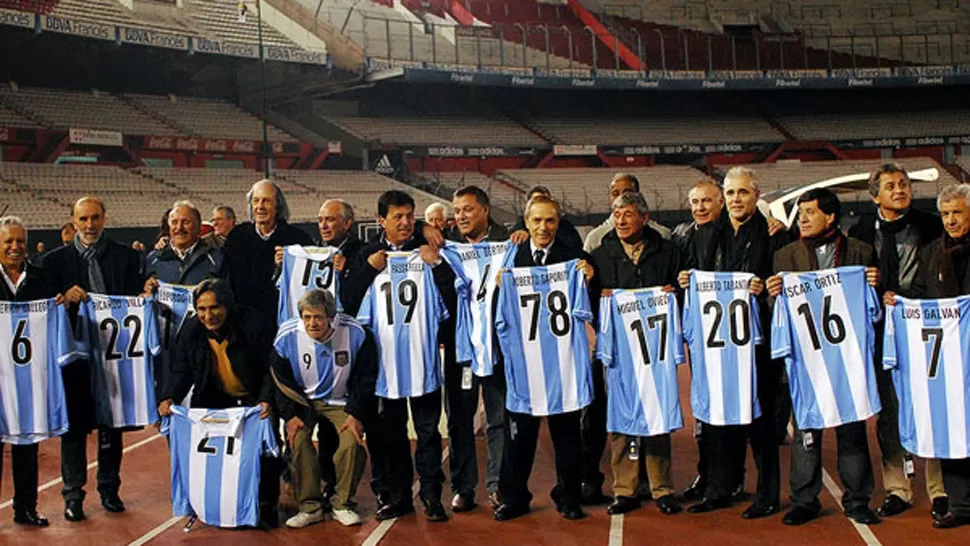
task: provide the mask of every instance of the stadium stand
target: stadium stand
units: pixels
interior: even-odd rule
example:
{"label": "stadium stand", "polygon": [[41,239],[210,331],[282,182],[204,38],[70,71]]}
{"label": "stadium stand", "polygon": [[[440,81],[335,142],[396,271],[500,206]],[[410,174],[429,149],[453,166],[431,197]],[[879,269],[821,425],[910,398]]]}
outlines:
{"label": "stadium stand", "polygon": [[51,12],[60,0],[0,0],[0,8],[34,12],[46,14]]}
{"label": "stadium stand", "polygon": [[412,117],[372,117],[324,116],[326,120],[366,141],[378,141],[384,144],[440,145],[495,145],[499,143],[508,146],[534,146],[547,144],[543,139],[510,120],[503,118],[440,117],[434,116]]}
{"label": "stadium stand", "polygon": [[162,32],[182,34],[199,34],[184,18],[164,13],[151,11],[135,12],[125,7],[116,0],[60,0],[52,11],[53,15],[71,20],[94,21],[103,24],[130,26]]}
{"label": "stadium stand", "polygon": [[[156,116],[188,131],[193,136],[256,140],[262,140],[262,124],[259,118],[230,103],[217,100],[170,96],[166,97],[149,95],[127,95],[141,107],[151,112]],[[268,128],[269,141],[292,141],[296,139],[270,124]]]}
{"label": "stadium stand", "polygon": [[422,179],[432,183],[436,183],[445,188],[450,193],[463,187],[473,185],[480,187],[488,193],[492,207],[511,214],[522,209],[525,199],[525,192],[521,189],[502,181],[496,180],[486,175],[476,171],[463,171],[459,172],[422,172],[417,175]]}
{"label": "stadium stand", "polygon": [[611,119],[595,118],[571,118],[537,119],[532,122],[545,134],[550,136],[555,143],[570,144],[586,144],[595,143],[602,145],[713,143],[781,142],[785,138],[759,115],[720,115],[691,117],[677,116]]}
{"label": "stadium stand", "polygon": [[[17,127],[31,128],[40,127],[40,125],[17,112],[0,104],[0,126]],[[2,103],[2,99],[0,99],[0,103]]]}
{"label": "stadium stand", "polygon": [[796,138],[802,140],[829,140],[833,141],[880,138],[961,135],[965,134],[970,126],[970,111],[962,110],[933,110],[929,111],[903,111],[891,114],[884,113],[817,113],[809,115],[779,114],[775,119]]}
{"label": "stadium stand", "polygon": [[[255,42],[258,34],[258,22],[255,14],[244,19],[240,18],[239,2],[222,0],[186,0],[185,4],[191,11],[193,19],[199,26],[203,33],[214,38],[251,43]],[[263,24],[263,41],[265,45],[275,46],[299,47],[295,43],[288,39],[270,24]]]}
{"label": "stadium stand", "polygon": [[955,159],[956,164],[962,171],[964,176],[963,177],[962,182],[967,182],[970,175],[970,156],[958,155]]}

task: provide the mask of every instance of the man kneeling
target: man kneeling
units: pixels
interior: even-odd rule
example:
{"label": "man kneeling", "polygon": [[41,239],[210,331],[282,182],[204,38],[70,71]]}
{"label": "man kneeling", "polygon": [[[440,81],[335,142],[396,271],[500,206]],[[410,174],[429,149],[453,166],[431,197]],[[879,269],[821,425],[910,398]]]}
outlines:
{"label": "man kneeling", "polygon": [[288,527],[301,528],[325,519],[330,503],[322,491],[320,462],[311,438],[316,427],[335,427],[339,434],[339,446],[333,458],[337,476],[332,508],[333,517],[345,526],[361,524],[361,518],[355,511],[354,497],[364,471],[367,456],[363,446],[363,421],[368,407],[377,402],[374,396],[377,371],[377,352],[373,337],[348,315],[338,314],[333,294],[320,290],[310,290],[298,302],[299,319],[291,319],[281,324],[274,344],[275,352],[270,359],[277,388],[280,413],[286,424],[287,441],[292,451],[291,466],[294,494],[299,503],[299,513],[286,521]]}

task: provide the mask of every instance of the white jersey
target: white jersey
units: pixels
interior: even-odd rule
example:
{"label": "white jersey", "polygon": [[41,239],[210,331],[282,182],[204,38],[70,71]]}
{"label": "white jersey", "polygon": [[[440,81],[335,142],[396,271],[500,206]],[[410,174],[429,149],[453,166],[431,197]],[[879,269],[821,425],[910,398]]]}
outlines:
{"label": "white jersey", "polygon": [[277,286],[279,293],[277,324],[281,324],[291,318],[297,317],[297,305],[301,297],[310,289],[320,289],[331,293],[337,302],[338,310],[342,310],[339,295],[339,274],[334,267],[334,258],[339,252],[338,248],[328,246],[324,247],[291,245],[286,247]]}

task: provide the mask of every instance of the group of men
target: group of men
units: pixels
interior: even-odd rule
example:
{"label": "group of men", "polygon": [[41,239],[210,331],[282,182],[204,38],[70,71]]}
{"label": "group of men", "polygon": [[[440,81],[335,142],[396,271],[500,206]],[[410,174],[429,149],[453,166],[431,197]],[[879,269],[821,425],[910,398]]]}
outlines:
{"label": "group of men", "polygon": [[[485,411],[487,500],[499,522],[528,513],[532,497],[528,487],[541,415],[524,413],[510,402],[509,362],[494,331],[487,334],[496,348],[487,372],[475,373],[459,357],[457,323],[461,274],[441,255],[447,241],[466,244],[511,242],[507,267],[543,267],[575,261],[594,317],[601,297],[621,290],[660,287],[679,298],[689,286],[691,270],[753,274],[749,289],[760,309],[762,333],[769,333],[770,307],[783,288],[778,273],[854,265],[867,266],[867,279],[891,306],[896,297],[951,297],[970,293],[966,243],[970,226],[970,191],[967,186],[948,187],[937,202],[944,219],[912,209],[911,183],[904,170],[889,164],[872,173],[869,186],[876,208],[845,234],[839,228],[841,203],[829,190],[812,190],[800,196],[798,234],[760,213],[758,178],[750,168],[731,168],[721,186],[709,181],[697,183],[688,194],[693,220],[670,231],[653,221],[636,177],[619,173],[609,184],[610,216],[582,240],[545,187],[532,188],[521,221],[509,231],[491,219],[488,193],[471,185],[454,192],[452,229],[429,211],[426,223],[416,222],[413,198],[397,190],[386,191],[378,200],[379,239],[366,244],[354,235],[354,207],[338,199],[324,202],[318,215],[319,241],[290,224],[285,196],[272,181],[258,181],[247,195],[251,220],[227,229],[217,224],[217,238],[201,238],[201,213],[188,201],[177,201],[168,215],[168,241],[144,258],[104,235],[106,208],[98,197],[81,197],[72,208],[73,240],[44,256],[41,268],[26,262],[26,226],[16,218],[0,221],[0,260],[3,266],[0,300],[21,301],[55,296],[74,313],[90,293],[134,296],[154,294],[161,282],[193,286],[194,318],[187,321],[156,373],[158,413],[164,417],[191,392],[191,407],[261,406],[261,418],[282,419],[289,453],[289,477],[300,511],[285,524],[298,529],[332,516],[346,526],[361,523],[353,500],[369,454],[379,521],[414,512],[410,483],[416,466],[424,512],[430,521],[445,521],[439,421],[442,404],[447,414],[453,513],[476,509],[478,476],[474,423],[481,395]],[[583,407],[548,415],[548,426],[556,451],[557,484],[551,493],[558,510],[567,520],[585,517],[581,506],[605,501],[601,457],[609,444],[613,481],[609,514],[627,513],[651,497],[667,516],[682,511],[681,499],[696,500],[687,512],[702,513],[728,507],[743,494],[745,453],[750,443],[758,471],[757,495],[742,517],[764,518],[780,511],[779,430],[789,423],[785,370],[765,342],[755,348],[757,398],[762,414],[743,427],[698,422],[698,476],[681,496],[674,492],[669,433],[642,438],[608,431],[606,371],[597,360],[588,372],[592,396]],[[911,460],[900,443],[897,403],[890,372],[882,370],[879,341],[875,358],[882,407],[877,424],[886,496],[877,512],[868,507],[874,487],[864,420],[836,428],[845,516],[866,525],[903,512],[912,504]],[[61,438],[66,520],[84,520],[87,434],[98,428],[98,491],[106,511],[125,511],[119,494],[122,430],[94,423],[89,358],[63,368],[71,428]],[[374,287],[402,252],[416,252],[440,303],[424,302],[425,337],[407,347],[380,334],[371,300],[378,297]],[[290,319],[278,320],[279,284],[287,247],[331,247],[333,288],[307,290]],[[970,523],[970,460],[926,460],[927,485],[935,528]],[[796,526],[819,516],[821,433],[795,423],[791,478],[793,506],[782,522]],[[36,445],[14,447],[15,522],[34,525],[48,524],[36,511]],[[411,362],[411,390],[397,393],[386,377],[387,353],[397,351],[401,360],[436,351],[443,344],[443,372]],[[265,523],[273,526],[282,468],[269,459],[262,466],[259,498]],[[407,431],[408,408],[418,437],[413,466]],[[495,306],[497,298],[472,301],[472,305]],[[400,305],[414,300],[401,288]]]}

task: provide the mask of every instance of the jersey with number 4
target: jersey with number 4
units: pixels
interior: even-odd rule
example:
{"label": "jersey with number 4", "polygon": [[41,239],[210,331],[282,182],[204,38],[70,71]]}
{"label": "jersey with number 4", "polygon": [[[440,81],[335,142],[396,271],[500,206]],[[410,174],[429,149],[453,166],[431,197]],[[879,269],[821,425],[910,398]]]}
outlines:
{"label": "jersey with number 4", "polygon": [[337,302],[338,310],[343,310],[339,297],[339,275],[334,268],[334,258],[340,251],[335,247],[329,247],[290,245],[285,248],[281,271],[276,284],[279,290],[278,313],[278,325],[298,315],[297,305],[300,298],[310,289],[320,289],[331,293]]}
{"label": "jersey with number 4", "polygon": [[642,437],[665,434],[683,427],[683,418],[680,406],[677,373],[677,365],[685,362],[679,307],[675,297],[659,288],[645,288],[634,290],[616,290],[601,303],[600,329],[597,338],[597,355],[607,368],[608,403],[607,428],[609,432]]}
{"label": "jersey with number 4", "polygon": [[196,515],[205,524],[221,527],[257,526],[259,520],[259,481],[261,462],[260,457],[266,455],[277,456],[277,444],[272,430],[271,419],[259,419],[260,407],[244,407],[216,410],[172,406],[172,416],[163,419],[161,432],[168,435],[171,458],[171,496],[174,516]]}
{"label": "jersey with number 4", "polygon": [[898,405],[900,439],[904,448],[911,453],[928,458],[964,459],[970,457],[970,414],[968,402],[970,395],[970,296],[933,300],[913,300],[897,296],[896,305],[887,311],[884,342],[883,367],[892,370]]}
{"label": "jersey with number 4", "polygon": [[84,356],[75,346],[67,313],[63,305],[56,305],[52,299],[27,302],[0,302],[0,407],[0,442],[16,444],[31,444],[65,433],[68,428],[68,420],[61,366]]}
{"label": "jersey with number 4", "polygon": [[755,357],[755,345],[762,343],[758,304],[748,288],[754,274],[730,272],[708,272],[695,270],[690,272],[690,284],[686,294],[683,325],[685,338],[690,348],[692,375],[692,409],[696,419],[711,425],[747,425],[760,416],[761,411],[757,396],[757,381]]}
{"label": "jersey with number 4", "polygon": [[112,296],[89,294],[89,299],[81,304],[79,315],[79,333],[90,354],[93,373],[95,412],[99,424],[117,428],[149,425],[158,421],[152,358],[160,353],[160,342],[151,298]]}
{"label": "jersey with number 4", "polygon": [[782,294],[776,299],[771,332],[772,358],[785,358],[796,425],[801,429],[821,429],[864,420],[881,410],[873,362],[875,336],[874,323],[882,318],[881,305],[874,288],[866,282],[865,266],[850,266],[802,273],[779,273],[783,280]]}
{"label": "jersey with number 4", "polygon": [[373,332],[378,346],[380,368],[375,393],[381,397],[392,399],[421,396],[438,390],[441,384],[441,372],[438,336],[439,323],[450,317],[433,277],[432,267],[424,262],[418,251],[408,252],[387,252],[387,266],[376,277],[366,293],[358,313],[358,322]]}
{"label": "jersey with number 4", "polygon": [[590,355],[585,325],[593,319],[585,278],[577,268],[578,259],[553,265],[515,268],[505,271],[502,276],[496,320],[496,329],[505,360],[505,373],[507,384],[506,407],[509,411],[537,416],[553,415],[580,410],[591,403],[593,394]]}
{"label": "jersey with number 4", "polygon": [[509,267],[514,256],[514,245],[508,242],[484,242],[473,244],[447,242],[441,253],[456,273],[456,285],[458,297],[458,308],[456,320],[456,342],[457,358],[459,362],[472,362],[473,374],[482,377],[491,375],[497,359],[497,352],[493,342],[494,298],[498,273],[505,267]]}

